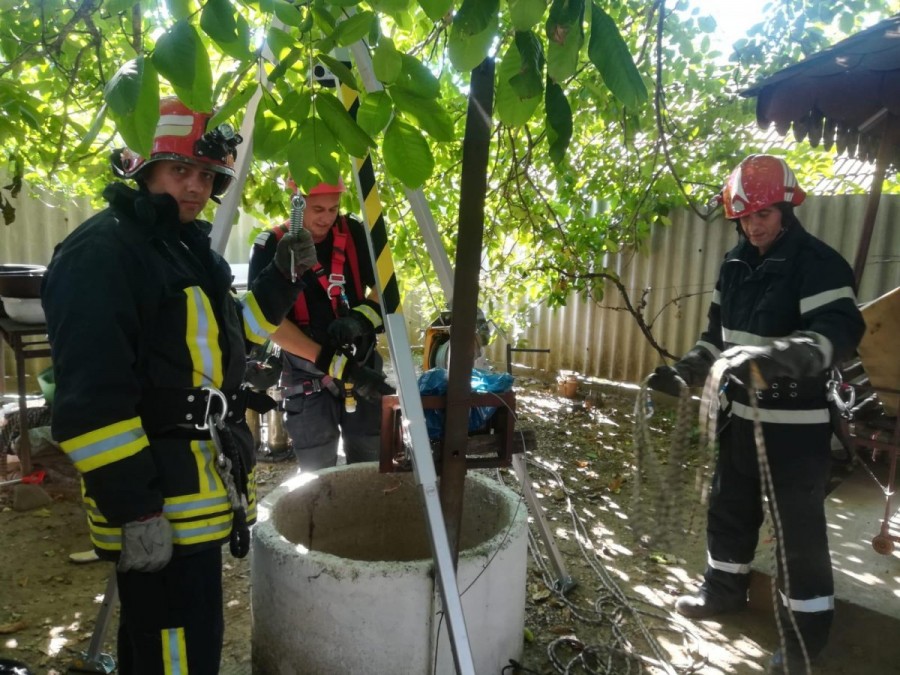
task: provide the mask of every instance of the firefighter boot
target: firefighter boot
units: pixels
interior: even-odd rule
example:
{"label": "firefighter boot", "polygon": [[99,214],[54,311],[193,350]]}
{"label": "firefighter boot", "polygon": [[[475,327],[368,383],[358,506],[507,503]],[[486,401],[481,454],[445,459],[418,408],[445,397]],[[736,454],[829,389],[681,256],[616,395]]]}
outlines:
{"label": "firefighter boot", "polygon": [[725,596],[717,594],[711,594],[702,589],[695,595],[687,595],[679,597],[675,604],[676,611],[683,616],[693,619],[704,619],[723,614],[739,611],[745,608],[747,604],[746,598]]}

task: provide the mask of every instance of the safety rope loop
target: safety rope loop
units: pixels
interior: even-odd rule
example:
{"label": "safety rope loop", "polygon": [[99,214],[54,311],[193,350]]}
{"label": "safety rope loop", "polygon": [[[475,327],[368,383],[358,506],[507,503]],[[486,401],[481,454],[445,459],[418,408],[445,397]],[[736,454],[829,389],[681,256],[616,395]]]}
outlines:
{"label": "safety rope loop", "polygon": [[[753,411],[753,432],[763,492],[767,499],[770,516],[772,520],[776,542],[777,565],[780,567],[784,596],[791,598],[789,571],[784,539],[784,531],[777,503],[773,478],[768,460],[757,394],[760,389],[766,386],[756,363],[750,362],[750,381],[747,388]],[[786,637],[778,609],[777,574],[772,576],[771,593],[781,648],[785,658],[785,667],[787,673],[787,650]],[[794,632],[799,642],[804,661],[806,672],[811,673],[810,661],[806,646],[799,629],[793,609],[788,603],[786,610]]]}

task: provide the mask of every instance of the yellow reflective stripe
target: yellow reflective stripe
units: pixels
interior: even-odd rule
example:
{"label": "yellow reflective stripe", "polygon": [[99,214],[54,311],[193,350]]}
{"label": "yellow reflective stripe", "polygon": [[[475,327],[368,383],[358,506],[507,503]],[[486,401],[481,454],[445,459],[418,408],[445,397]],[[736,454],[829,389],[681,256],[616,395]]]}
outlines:
{"label": "yellow reflective stripe", "polygon": [[140,417],[134,417],[86,433],[64,441],[60,445],[79,472],[84,473],[132,456],[148,445],[148,440],[142,428]]}
{"label": "yellow reflective stripe", "polygon": [[195,519],[202,516],[208,516],[229,511],[231,507],[226,493],[223,489],[220,493],[200,497],[193,495],[171,498],[165,498],[163,510],[167,517],[173,522],[180,520]]}
{"label": "yellow reflective stripe", "polygon": [[122,547],[122,530],[118,527],[100,525],[93,519],[89,515],[88,520],[91,542],[97,548],[109,551],[120,551]]}
{"label": "yellow reflective stripe", "polygon": [[192,440],[190,445],[197,467],[199,482],[199,495],[210,495],[225,491],[224,485],[215,467],[216,450],[211,440]]}
{"label": "yellow reflective stripe", "polygon": [[229,512],[221,516],[191,521],[169,521],[173,529],[173,543],[180,545],[189,545],[218,540],[227,537],[230,532],[233,513]]}
{"label": "yellow reflective stripe", "polygon": [[244,295],[241,301],[243,320],[244,318],[244,332],[245,336],[248,340],[257,344],[261,344],[276,330],[277,326],[266,319],[252,291]]}
{"label": "yellow reflective stripe", "polygon": [[203,386],[208,384],[219,385],[223,380],[221,351],[219,345],[219,329],[209,299],[199,286],[184,289],[186,297],[186,343],[192,362],[192,381],[194,386]]}
{"label": "yellow reflective stripe", "polygon": [[348,362],[348,358],[343,354],[339,353],[334,355],[330,364],[329,365],[328,374],[335,379],[341,379],[345,368]]}
{"label": "yellow reflective stripe", "polygon": [[186,652],[186,646],[183,627],[162,629],[161,633],[162,651],[162,658],[165,675],[188,675],[188,664]]}
{"label": "yellow reflective stripe", "polygon": [[248,474],[248,494],[247,517],[248,523],[252,524],[256,520],[257,514],[257,491],[256,468],[255,466]]}
{"label": "yellow reflective stripe", "polygon": [[89,518],[96,522],[102,523],[106,523],[108,522],[102,514],[93,499],[83,495],[83,499]]}
{"label": "yellow reflective stripe", "polygon": [[371,307],[367,305],[360,305],[353,308],[353,310],[363,315],[372,325],[376,329],[382,326],[383,322],[380,315]]}

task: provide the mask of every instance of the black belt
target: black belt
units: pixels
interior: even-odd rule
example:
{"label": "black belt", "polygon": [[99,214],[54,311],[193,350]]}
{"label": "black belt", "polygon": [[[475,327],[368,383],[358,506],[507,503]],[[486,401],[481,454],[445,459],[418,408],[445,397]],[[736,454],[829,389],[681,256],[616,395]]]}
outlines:
{"label": "black belt", "polygon": [[336,395],[338,391],[337,387],[334,383],[334,378],[326,375],[322,377],[313,377],[305,380],[301,380],[295,385],[283,387],[280,390],[282,398],[286,399],[301,395],[311,395],[323,391],[327,391]]}
{"label": "black belt", "polygon": [[[210,390],[206,388],[155,388],[143,392],[141,402],[138,410],[145,432],[152,434],[159,434],[174,430],[182,430],[194,427],[200,430],[207,422],[207,414],[221,412],[221,404],[215,399],[210,402]],[[250,409],[263,414],[275,408],[277,404],[272,398],[263,393],[245,387],[236,391],[222,392],[227,401],[228,409],[224,421],[229,424],[239,424],[244,422],[246,410]]]}

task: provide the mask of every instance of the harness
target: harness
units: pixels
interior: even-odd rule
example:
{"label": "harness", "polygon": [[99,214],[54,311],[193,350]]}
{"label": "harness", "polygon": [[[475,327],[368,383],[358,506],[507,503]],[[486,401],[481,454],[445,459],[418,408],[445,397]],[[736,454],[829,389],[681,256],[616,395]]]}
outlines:
{"label": "harness", "polygon": [[[350,233],[346,217],[340,216],[332,229],[333,245],[331,258],[330,273],[318,262],[310,269],[330,300],[335,317],[344,316],[349,309],[349,303],[345,292],[346,278],[344,274],[345,261],[349,263],[357,298],[363,298],[364,294],[359,269],[359,262],[354,240]],[[309,326],[310,318],[307,300],[304,291],[298,294],[293,310],[293,317],[299,326]],[[278,242],[289,230],[289,223],[284,223],[271,230]]]}

